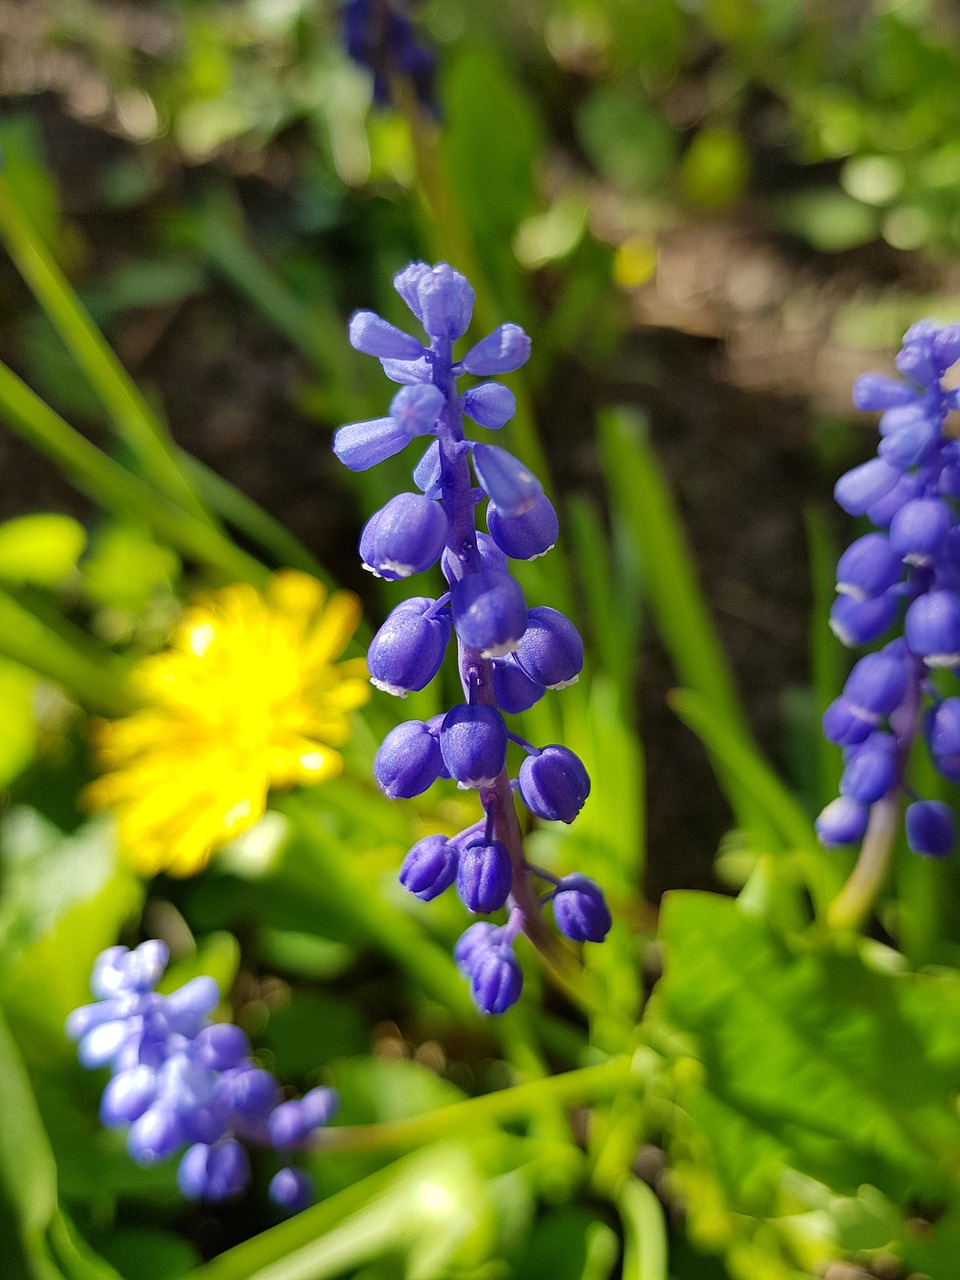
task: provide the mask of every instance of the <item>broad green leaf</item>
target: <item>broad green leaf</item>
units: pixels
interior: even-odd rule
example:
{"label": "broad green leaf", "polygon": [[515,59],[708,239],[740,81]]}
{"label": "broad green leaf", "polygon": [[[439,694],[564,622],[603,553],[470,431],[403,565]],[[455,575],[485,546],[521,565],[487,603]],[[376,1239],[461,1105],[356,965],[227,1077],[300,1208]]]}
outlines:
{"label": "broad green leaf", "polygon": [[86,534],[80,523],[68,516],[52,513],[43,513],[17,517],[0,524],[0,578],[9,582],[56,586],[73,570],[86,543]]}

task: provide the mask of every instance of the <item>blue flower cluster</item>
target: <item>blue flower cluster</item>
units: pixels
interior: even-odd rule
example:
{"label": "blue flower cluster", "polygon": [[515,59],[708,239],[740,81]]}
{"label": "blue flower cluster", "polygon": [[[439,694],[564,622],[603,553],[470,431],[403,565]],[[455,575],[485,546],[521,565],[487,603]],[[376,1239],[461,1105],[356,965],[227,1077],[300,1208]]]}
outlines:
{"label": "blue flower cluster", "polygon": [[[375,760],[375,777],[389,798],[416,797],[440,777],[478,791],[484,817],[452,838],[431,834],[413,846],[400,869],[401,884],[425,901],[455,885],[466,907],[483,915],[510,906],[507,925],[476,924],[456,947],[456,959],[482,1012],[501,1013],[519,998],[522,978],[511,944],[521,930],[543,949],[550,945],[539,912],[551,900],[557,927],[574,941],[602,941],[611,924],[599,886],[579,874],[557,879],[525,863],[513,789],[533,815],[548,820],[572,822],[589,794],[590,781],[581,760],[564,745],[532,746],[509,731],[503,716],[527,710],[546,693],[577,681],[583,662],[583,643],[573,623],[551,607],[528,608],[522,590],[508,568],[508,559],[531,560],[550,551],[558,535],[558,517],[536,478],[504,448],[464,439],[464,415],[485,429],[500,429],[516,411],[513,393],[496,381],[482,381],[460,394],[456,382],[463,374],[486,378],[519,369],[528,359],[530,341],[519,327],[505,323],[456,360],[452,348],[470,324],[475,294],[466,279],[448,265],[411,264],[395,278],[395,287],[428,335],[428,346],[367,310],[351,317],[350,340],[355,349],[379,358],[387,377],[401,385],[386,417],[344,426],[336,434],[333,451],[351,470],[364,470],[397,453],[416,436],[430,439],[412,475],[419,491],[399,494],[369,520],[360,539],[364,567],[385,579],[402,579],[440,564],[449,589],[438,599],[419,596],[397,605],[373,639],[367,656],[373,685],[398,697],[425,687],[438,673],[454,634],[464,701],[430,721],[406,721],[386,735]],[[526,753],[515,781],[506,772],[510,740]],[[487,534],[476,530],[476,507],[485,500]],[[534,875],[552,887],[541,897],[533,884]]]}
{"label": "blue flower cluster", "polygon": [[439,114],[434,85],[436,66],[435,53],[420,41],[417,30],[409,14],[409,5],[402,0],[346,0],[341,11],[343,38],[346,49],[352,60],[372,71],[374,99],[379,106],[389,106],[393,97],[391,81],[396,77],[403,77],[411,82],[417,101],[434,115]]}
{"label": "blue flower cluster", "polygon": [[[944,387],[943,374],[960,359],[960,326],[922,321],[909,330],[895,362],[904,379],[866,374],[854,386],[854,402],[861,410],[881,412],[878,456],[840,477],[834,497],[848,514],[867,517],[875,529],[856,540],[840,557],[831,626],[843,643],[860,647],[882,638],[902,615],[902,634],[856,663],[840,696],[823,716],[825,737],[844,748],[845,765],[838,798],[829,804],[816,822],[821,841],[829,847],[857,842],[866,834],[871,806],[905,791],[905,773],[912,742],[922,732],[938,771],[949,780],[960,781],[960,696],[941,697],[930,678],[936,669],[960,667],[960,521],[955,504],[960,497],[960,441],[944,432],[948,414],[960,406],[960,392]],[[913,852],[936,857],[946,855],[955,843],[951,811],[940,802],[913,799],[905,813],[907,840]]]}
{"label": "blue flower cluster", "polygon": [[[249,1156],[239,1140],[286,1151],[300,1147],[336,1110],[338,1099],[334,1089],[316,1088],[299,1100],[284,1101],[274,1076],[251,1063],[248,1037],[234,1024],[210,1022],[209,1015],[219,1002],[219,989],[212,977],[196,977],[168,996],[154,990],[167,965],[168,949],[162,941],[150,940],[131,951],[122,945],[109,948],[96,959],[90,985],[97,1002],[75,1009],[67,1020],[67,1034],[78,1043],[78,1059],[87,1068],[109,1067],[113,1075],[102,1096],[100,1117],[107,1127],[128,1126],[127,1145],[131,1157],[143,1166],[165,1158],[189,1142],[178,1167],[178,1184],[185,1197],[215,1202],[240,1193],[250,1178]],[[313,1198],[313,1182],[303,1170],[286,1166],[272,1178],[269,1194],[275,1203],[292,1212],[305,1207]]]}

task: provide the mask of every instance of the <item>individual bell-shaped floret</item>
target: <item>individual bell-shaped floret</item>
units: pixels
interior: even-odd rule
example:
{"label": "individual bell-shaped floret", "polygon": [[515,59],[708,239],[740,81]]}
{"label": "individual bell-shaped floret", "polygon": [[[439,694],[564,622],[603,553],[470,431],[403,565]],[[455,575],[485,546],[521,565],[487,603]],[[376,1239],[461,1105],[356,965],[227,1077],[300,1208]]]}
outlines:
{"label": "individual bell-shaped floret", "polygon": [[893,551],[887,538],[882,533],[870,533],[858,539],[842,554],[838,563],[836,589],[839,594],[846,595],[859,602],[880,597],[902,577],[902,566],[899,556]]}
{"label": "individual bell-shaped floret", "polygon": [[843,695],[853,712],[874,726],[896,709],[906,692],[908,675],[906,662],[901,649],[894,644],[882,652],[865,655],[855,664],[846,680]]}
{"label": "individual bell-shaped floret", "polygon": [[163,1016],[170,1029],[190,1038],[195,1037],[205,1023],[208,1016],[220,1002],[219,986],[212,977],[202,975],[192,979],[163,999]]}
{"label": "individual bell-shaped floret", "polygon": [[508,323],[500,326],[469,350],[460,363],[465,372],[480,376],[498,375],[520,369],[529,357],[531,343],[529,338],[519,326]]}
{"label": "individual bell-shaped floret", "polygon": [[870,506],[893,488],[900,476],[901,472],[881,459],[874,458],[847,472],[835,483],[834,496],[838,504],[851,515],[863,515]]}
{"label": "individual bell-shaped floret", "polygon": [[216,1203],[240,1193],[248,1183],[250,1175],[249,1157],[244,1147],[232,1138],[213,1145],[195,1144],[185,1154],[180,1163],[177,1178],[178,1185],[184,1197]]}
{"label": "individual bell-shaped floret", "polygon": [[941,702],[930,712],[925,724],[925,733],[932,756],[939,771],[951,781],[960,781],[960,697],[948,697]]}
{"label": "individual bell-shaped floret", "polygon": [[371,642],[367,654],[367,665],[371,682],[376,687],[395,696],[405,697],[407,692],[421,690],[436,676],[443,662],[451,631],[449,618],[432,613],[437,601],[429,598],[417,597],[401,603],[392,611]]}
{"label": "individual bell-shaped floret", "polygon": [[849,747],[861,743],[870,735],[879,719],[872,713],[865,715],[845,697],[841,695],[830,704],[824,713],[822,722],[824,735],[827,740],[841,746]]}
{"label": "individual bell-shaped floret", "polygon": [[556,543],[559,532],[559,522],[555,510],[547,497],[541,493],[527,512],[516,516],[503,516],[492,502],[487,505],[486,521],[491,536],[506,555],[516,560],[531,560],[546,554]]}
{"label": "individual bell-shaped floret", "polygon": [[847,595],[838,596],[831,608],[829,622],[830,628],[841,642],[848,647],[859,647],[880,637],[890,626],[896,616],[898,597],[890,591],[876,598],[858,601]]}
{"label": "individual bell-shaped floret", "polygon": [[503,936],[503,928],[490,922],[480,921],[469,926],[454,946],[453,956],[458,968],[466,976],[472,976],[474,966],[484,951],[495,944]]}
{"label": "individual bell-shaped floret", "polygon": [[[475,545],[480,558],[480,569],[504,574],[508,572],[508,562],[506,556],[489,535],[477,532],[475,536]],[[441,567],[447,580],[455,582],[464,575],[461,560],[448,545],[445,549],[441,558]]]}
{"label": "individual bell-shaped floret", "polygon": [[458,894],[466,907],[472,912],[487,914],[503,906],[509,894],[512,881],[512,868],[509,853],[504,844],[496,839],[488,843],[478,842],[463,849],[461,853],[456,877]]}
{"label": "individual bell-shaped floret", "polygon": [[935,366],[941,374],[960,359],[960,325],[954,323],[937,327],[931,339],[931,352]]}
{"label": "individual bell-shaped floret", "polygon": [[501,711],[510,714],[518,714],[527,710],[541,699],[547,687],[532,680],[519,665],[513,653],[503,658],[496,660],[493,666],[493,681],[496,700]]}
{"label": "individual bell-shaped floret", "polygon": [[473,450],[473,462],[475,474],[481,487],[503,516],[510,517],[519,516],[532,509],[542,492],[542,487],[538,479],[517,459],[505,450],[496,445],[476,444]]}
{"label": "individual bell-shaped floret", "polygon": [[422,838],[411,847],[402,864],[399,874],[400,883],[409,892],[424,901],[429,901],[443,893],[454,881],[457,875],[458,853],[456,846],[441,834],[433,834]]}
{"label": "individual bell-shaped floret", "polygon": [[840,847],[859,842],[865,833],[869,814],[869,806],[862,804],[848,796],[841,796],[829,803],[816,820],[815,829],[820,842],[827,848]]}
{"label": "individual bell-shaped floret", "polygon": [[960,600],[952,591],[938,590],[919,595],[910,605],[906,612],[904,628],[907,644],[912,652],[923,659],[929,667],[948,667],[960,664]]}
{"label": "individual bell-shaped floret", "polygon": [[535,815],[548,820],[570,823],[576,818],[590,792],[590,781],[585,768],[579,758],[569,748],[554,744],[525,759],[519,771],[520,794],[525,804]]}
{"label": "individual bell-shaped floret", "polygon": [[527,617],[526,603],[519,585],[509,574],[489,569],[465,575],[453,588],[451,602],[453,624],[459,638],[465,645],[479,650],[482,657],[501,657],[515,649],[526,627]]}
{"label": "individual bell-shaped floret", "polygon": [[876,731],[862,744],[852,749],[840,781],[840,792],[862,804],[870,805],[881,799],[898,781],[897,745],[893,735]]}
{"label": "individual bell-shaped floret", "polygon": [[315,1199],[315,1188],[313,1180],[305,1171],[294,1167],[284,1167],[277,1172],[269,1183],[268,1194],[271,1201],[279,1207],[291,1213],[297,1213],[308,1207]]}
{"label": "individual bell-shaped floret", "polygon": [[130,1067],[113,1076],[105,1088],[101,1098],[100,1117],[103,1124],[107,1127],[130,1123],[137,1119],[156,1101],[158,1090],[158,1080],[156,1071],[142,1063]]}
{"label": "individual bell-shaped floret", "polygon": [[441,497],[441,468],[439,440],[434,440],[425,450],[413,472],[413,479],[418,488],[430,499],[437,499]]}
{"label": "individual bell-shaped floret", "polygon": [[443,762],[450,775],[462,788],[491,786],[505,766],[507,745],[507,730],[500,712],[490,705],[460,704],[450,710],[443,719],[440,731],[440,748]]}
{"label": "individual bell-shaped floret", "polygon": [[437,562],[444,547],[448,532],[448,522],[441,505],[422,494],[402,493],[393,498],[367,521],[360,539],[360,552],[366,568],[379,577],[395,580],[428,570]]}
{"label": "individual bell-shaped floret", "polygon": [[250,1053],[250,1043],[245,1033],[233,1023],[216,1023],[202,1029],[197,1036],[191,1048],[191,1056],[199,1063],[216,1071],[223,1071],[239,1065]]}
{"label": "individual bell-shaped floret", "polygon": [[372,311],[358,309],[349,321],[349,344],[356,350],[376,357],[407,361],[418,360],[424,353],[421,343]]}
{"label": "individual bell-shaped floret", "polygon": [[473,963],[471,989],[474,1000],[481,1012],[487,1014],[501,1014],[518,1001],[522,988],[522,970],[509,944],[502,943],[485,949],[480,952]]}
{"label": "individual bell-shaped floret", "polygon": [[164,1099],[150,1106],[132,1123],[127,1136],[127,1150],[136,1163],[145,1166],[156,1162],[172,1154],[185,1140],[186,1134],[174,1102]]}
{"label": "individual bell-shaped floret", "polygon": [[478,385],[467,391],[461,399],[462,411],[480,426],[490,429],[500,429],[515,416],[516,408],[516,398],[510,390],[498,383],[492,382]]}
{"label": "individual bell-shaped floret", "polygon": [[463,275],[444,262],[434,267],[421,262],[411,264],[394,278],[394,287],[420,321],[428,334],[433,338],[445,341],[454,341],[465,333],[470,324],[475,296],[473,288]]}
{"label": "individual bell-shaped floret", "polygon": [[412,438],[431,432],[436,425],[439,415],[445,404],[445,398],[442,391],[431,383],[405,385],[394,397],[390,407],[390,417]]}
{"label": "individual bell-shaped floret", "polygon": [[413,720],[398,725],[386,735],[375,757],[374,774],[383,792],[390,799],[411,798],[425,791],[435,782],[444,765],[438,741],[424,722]]}
{"label": "individual bell-shaped floret", "polygon": [[940,432],[939,423],[919,413],[909,424],[882,439],[878,448],[879,459],[902,472],[929,460],[935,452],[940,440]]}
{"label": "individual bell-shaped floret", "polygon": [[533,681],[550,689],[560,689],[576,682],[583,667],[583,642],[575,626],[562,613],[548,606],[539,606],[527,611],[527,626],[514,654],[517,664]]}
{"label": "individual bell-shaped floret", "polygon": [[900,380],[877,373],[867,373],[859,377],[854,384],[852,396],[854,405],[862,411],[881,411],[897,406],[913,403],[918,395],[912,386]]}
{"label": "individual bell-shaped floret", "polygon": [[280,1090],[274,1077],[266,1070],[248,1065],[226,1073],[222,1078],[222,1091],[224,1099],[234,1113],[243,1118],[246,1123],[257,1126],[265,1123],[268,1116],[280,1100]]}
{"label": "individual bell-shaped floret", "polygon": [[571,874],[562,879],[553,897],[554,914],[557,925],[562,934],[575,941],[602,942],[611,928],[612,918],[601,889],[594,881],[580,874]]}
{"label": "individual bell-shaped floret", "polygon": [[364,471],[398,453],[409,444],[411,436],[395,418],[388,416],[382,418],[350,424],[340,427],[334,435],[333,452],[340,461],[354,472]]}
{"label": "individual bell-shaped floret", "polygon": [[947,504],[936,498],[917,498],[905,504],[895,515],[890,526],[889,539],[891,549],[907,563],[919,567],[933,564],[941,552],[951,526],[952,516]]}
{"label": "individual bell-shaped floret", "polygon": [[101,1000],[123,993],[143,994],[152,990],[165,970],[169,957],[167,945],[158,940],[147,940],[132,951],[124,946],[114,946],[101,953],[95,961],[90,981],[91,992]]}
{"label": "individual bell-shaped floret", "polygon": [[917,801],[908,806],[905,813],[905,824],[908,845],[913,852],[924,856],[937,858],[945,856],[951,851],[955,838],[954,821],[951,811],[946,804],[936,801]]}

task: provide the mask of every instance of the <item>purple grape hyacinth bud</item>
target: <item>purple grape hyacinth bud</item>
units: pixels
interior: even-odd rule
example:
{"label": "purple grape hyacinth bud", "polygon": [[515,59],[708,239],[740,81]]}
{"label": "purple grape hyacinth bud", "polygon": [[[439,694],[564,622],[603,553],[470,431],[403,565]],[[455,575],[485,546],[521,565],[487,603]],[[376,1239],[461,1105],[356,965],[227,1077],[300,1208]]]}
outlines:
{"label": "purple grape hyacinth bud", "polygon": [[381,788],[390,799],[411,798],[427,790],[436,780],[444,764],[438,741],[424,722],[414,720],[401,723],[388,733],[381,744],[374,761],[374,774]]}
{"label": "purple grape hyacinth bud", "polygon": [[292,1167],[284,1167],[276,1173],[269,1183],[268,1194],[272,1202],[291,1213],[299,1212],[311,1204],[315,1196],[315,1188],[313,1180],[307,1173],[300,1169]]}
{"label": "purple grape hyacinth bud", "polygon": [[852,749],[840,782],[840,793],[853,799],[861,804],[870,805],[881,799],[897,783],[897,748],[895,739],[890,734],[877,732],[873,734],[862,744]]}
{"label": "purple grape hyacinth bud", "polygon": [[441,506],[424,495],[416,493],[401,493],[393,498],[368,521],[361,536],[360,547],[365,566],[376,576],[396,580],[430,569],[438,561],[448,536],[448,522]]}
{"label": "purple grape hyacinth bud", "polygon": [[394,396],[390,408],[390,416],[399,427],[411,438],[428,433],[435,427],[438,417],[444,405],[443,393],[433,384],[406,385]]}
{"label": "purple grape hyacinth bud", "polygon": [[504,449],[494,445],[476,444],[473,450],[473,465],[479,484],[501,514],[507,517],[520,516],[531,510],[542,493],[542,487],[539,481],[522,463]]}
{"label": "purple grape hyacinth bud", "polygon": [[503,324],[469,350],[461,361],[462,369],[468,373],[481,376],[499,375],[519,369],[529,359],[531,340],[519,326],[512,324]]}
{"label": "purple grape hyacinth bud", "polygon": [[460,704],[450,710],[443,719],[439,737],[442,759],[450,775],[464,788],[491,786],[505,766],[507,745],[507,731],[502,717],[498,709],[484,705]]}
{"label": "purple grape hyacinth bud", "polygon": [[892,489],[900,477],[900,472],[880,458],[875,458],[845,473],[837,482],[834,489],[834,496],[838,504],[851,515],[863,515],[868,507]]}
{"label": "purple grape hyacinth bud", "polygon": [[571,874],[562,879],[553,898],[554,913],[558,928],[567,937],[579,942],[602,942],[612,926],[612,918],[601,889],[594,881],[580,874]]}
{"label": "purple grape hyacinth bud", "polygon": [[921,567],[933,564],[944,545],[952,522],[951,511],[944,502],[936,498],[918,498],[905,503],[892,519],[889,535],[890,547],[905,563]]}
{"label": "purple grape hyacinth bud", "polygon": [[453,953],[456,964],[465,975],[471,976],[475,965],[485,950],[489,949],[503,934],[503,928],[485,920],[470,925],[455,945]]}
{"label": "purple grape hyacinth bud", "polygon": [[882,596],[902,575],[902,566],[899,556],[894,553],[887,538],[882,533],[872,533],[863,536],[850,545],[840,558],[837,568],[836,592],[849,596],[858,602]]}
{"label": "purple grape hyacinth bud", "polygon": [[842,746],[852,746],[862,742],[869,736],[880,719],[871,713],[865,715],[846,698],[842,696],[833,701],[824,712],[823,725],[824,736],[829,741]]}
{"label": "purple grape hyacinth bud", "polygon": [[881,596],[860,602],[847,595],[839,595],[831,609],[829,621],[830,628],[841,642],[848,647],[858,647],[880,637],[892,624],[897,612],[897,597],[890,592]]}
{"label": "purple grape hyacinth bud", "polygon": [[371,682],[376,687],[395,696],[405,697],[408,692],[421,690],[437,675],[443,662],[451,631],[449,619],[431,612],[436,606],[436,601],[422,596],[401,603],[392,611],[371,642],[367,654],[367,665]]}
{"label": "purple grape hyacinth bud", "polygon": [[345,425],[337,430],[334,437],[333,450],[338,459],[351,470],[356,472],[366,470],[401,451],[410,442],[411,436],[394,418],[388,417]]}
{"label": "purple grape hyacinth bud", "polygon": [[519,560],[532,560],[544,555],[555,546],[559,533],[559,522],[555,509],[546,496],[541,494],[527,511],[517,516],[503,516],[492,502],[487,505],[486,521],[490,534],[500,549],[509,557]]}
{"label": "purple grape hyacinth bud", "polygon": [[458,894],[466,907],[473,912],[487,914],[503,906],[509,894],[512,880],[512,868],[508,850],[500,841],[494,840],[489,843],[479,842],[462,849],[456,876]]}
{"label": "purple grape hyacinth bud", "polygon": [[423,838],[412,846],[405,858],[399,873],[399,879],[402,886],[415,896],[424,901],[429,901],[443,893],[453,883],[457,876],[458,856],[457,848],[443,835],[435,834]]}
{"label": "purple grape hyacinth bud", "polygon": [[869,813],[869,807],[847,796],[841,796],[829,803],[820,814],[815,823],[816,832],[822,844],[828,848],[840,847],[857,842],[862,839],[866,829]]}
{"label": "purple grape hyacinth bud", "polygon": [[859,377],[854,384],[853,393],[853,401],[855,406],[862,411],[880,411],[896,406],[912,403],[916,394],[910,386],[900,380],[876,373],[867,373]]}
{"label": "purple grape hyacinth bud", "polygon": [[432,268],[424,263],[412,263],[395,277],[394,287],[423,325],[424,329],[432,338],[453,341],[465,333],[470,324],[475,296],[473,288],[462,274],[444,263]]}
{"label": "purple grape hyacinth bud", "polygon": [[546,606],[538,606],[528,611],[526,629],[518,644],[514,657],[518,665],[531,680],[550,689],[561,689],[577,681],[583,665],[583,642],[575,626],[561,612]]}
{"label": "purple grape hyacinth bud", "polygon": [[493,668],[493,679],[496,701],[501,710],[509,714],[519,714],[536,704],[543,696],[546,691],[546,687],[533,681],[517,663],[515,653],[495,661]]}
{"label": "purple grape hyacinth bud", "polygon": [[535,755],[528,756],[521,766],[519,775],[520,793],[525,804],[535,815],[548,820],[571,823],[580,811],[590,792],[590,780],[580,759],[569,748],[554,744],[545,747]]}
{"label": "purple grape hyacinth bud", "polygon": [[500,944],[481,950],[473,962],[471,987],[474,1000],[481,1012],[488,1014],[501,1014],[518,1001],[522,988],[522,972],[514,954],[508,945]]}
{"label": "purple grape hyacinth bud", "polygon": [[349,321],[349,344],[357,351],[378,357],[407,361],[416,360],[424,355],[422,344],[412,337],[369,310],[357,310]]}
{"label": "purple grape hyacinth bud", "polygon": [[919,595],[907,609],[904,626],[906,640],[910,650],[925,661],[928,666],[939,667],[955,666],[960,664],[960,600],[953,592],[942,590]]}
{"label": "purple grape hyacinth bud", "polygon": [[490,570],[481,570],[463,577],[453,588],[451,602],[454,629],[463,643],[478,650],[483,658],[498,658],[515,650],[527,624],[526,603],[518,583],[509,574]]}
{"label": "purple grape hyacinth bud", "polygon": [[489,429],[500,429],[515,416],[516,408],[516,398],[509,389],[495,382],[481,384],[468,390],[462,398],[463,412],[479,425]]}
{"label": "purple grape hyacinth bud", "polygon": [[908,845],[913,852],[927,857],[938,858],[946,856],[953,847],[955,836],[953,816],[947,805],[936,801],[917,801],[906,807],[905,822]]}
{"label": "purple grape hyacinth bud", "polygon": [[855,713],[874,725],[896,708],[904,696],[907,685],[907,670],[903,659],[898,653],[881,651],[861,658],[853,667],[845,683],[843,697]]}

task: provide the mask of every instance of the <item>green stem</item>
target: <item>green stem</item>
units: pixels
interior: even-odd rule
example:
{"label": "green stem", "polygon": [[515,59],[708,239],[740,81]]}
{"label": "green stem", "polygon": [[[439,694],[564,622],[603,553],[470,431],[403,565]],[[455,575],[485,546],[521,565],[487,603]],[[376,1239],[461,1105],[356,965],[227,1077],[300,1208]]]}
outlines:
{"label": "green stem", "polygon": [[548,1100],[558,1105],[581,1104],[609,1097],[632,1078],[639,1088],[645,1082],[635,1074],[632,1058],[621,1056],[598,1065],[582,1068],[545,1079],[533,1080],[490,1094],[441,1107],[427,1114],[374,1125],[326,1129],[319,1138],[317,1148],[323,1152],[338,1151],[370,1151],[388,1148],[408,1148],[424,1144],[443,1135],[487,1123],[519,1120],[538,1110]]}
{"label": "green stem", "polygon": [[894,790],[872,806],[868,825],[853,872],[826,911],[826,923],[832,930],[858,929],[868,915],[887,876],[899,819],[899,790]]}
{"label": "green stem", "polygon": [[54,460],[79,489],[98,503],[126,517],[143,518],[184,554],[233,578],[264,585],[269,575],[266,567],[234,545],[222,532],[169,502],[146,483],[96,447],[58,415],[7,367],[0,363],[0,411],[19,434]]}
{"label": "green stem", "polygon": [[48,627],[10,595],[0,589],[0,654],[65,687],[84,706],[97,711],[114,714],[131,709],[131,698],[126,686],[126,669],[120,660],[105,651],[102,661],[95,661]]}
{"label": "green stem", "polygon": [[178,465],[173,446],[166,431],[95,325],[16,201],[5,178],[0,173],[0,234],[14,263],[107,410],[119,437],[129,446],[142,465],[145,475],[157,488],[199,520],[210,523],[210,519]]}

